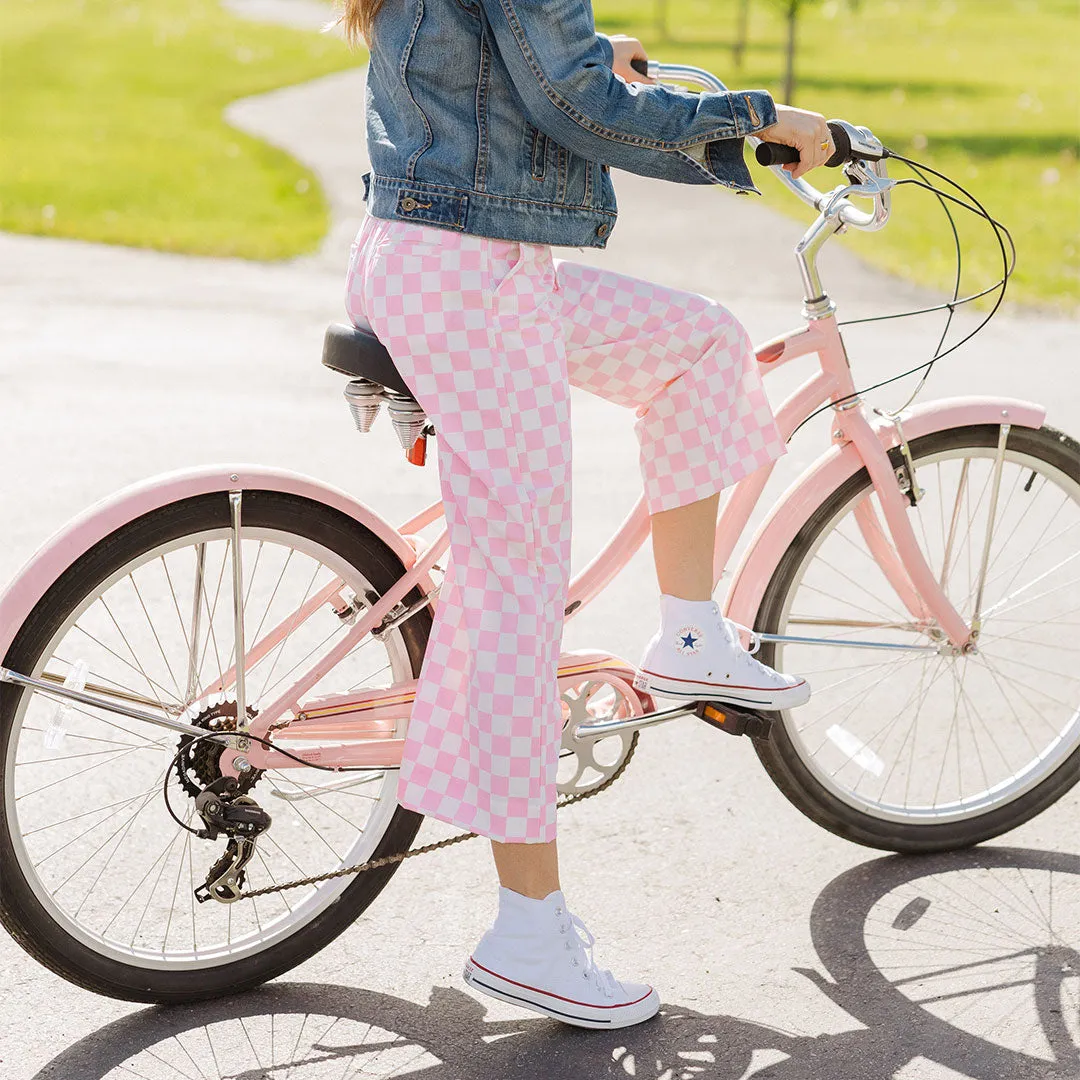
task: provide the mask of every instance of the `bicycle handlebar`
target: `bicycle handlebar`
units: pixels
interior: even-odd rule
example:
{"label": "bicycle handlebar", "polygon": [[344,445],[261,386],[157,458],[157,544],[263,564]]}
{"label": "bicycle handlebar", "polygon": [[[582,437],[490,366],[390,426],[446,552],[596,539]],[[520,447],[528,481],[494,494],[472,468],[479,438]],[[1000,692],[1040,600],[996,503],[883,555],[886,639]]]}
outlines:
{"label": "bicycle handlebar", "polygon": [[[797,160],[797,152],[792,148],[765,142],[750,135],[746,139],[757,155],[768,154],[770,159],[765,161],[758,155],[758,161],[770,167],[779,180],[804,202],[827,218],[835,218],[842,224],[874,232],[886,225],[890,212],[890,191],[895,182],[888,178],[883,161],[888,152],[869,130],[837,119],[828,123],[837,150],[827,164],[833,167],[847,163],[858,182],[840,186],[827,193],[821,192],[803,177],[795,179],[780,166],[786,161]],[[724,92],[728,87],[709,71],[689,65],[633,60],[631,65],[635,71],[654,79],[671,79],[696,85],[706,90]],[[871,211],[861,210],[848,200],[849,195],[873,198],[874,206]],[[842,148],[845,156],[837,160]]]}

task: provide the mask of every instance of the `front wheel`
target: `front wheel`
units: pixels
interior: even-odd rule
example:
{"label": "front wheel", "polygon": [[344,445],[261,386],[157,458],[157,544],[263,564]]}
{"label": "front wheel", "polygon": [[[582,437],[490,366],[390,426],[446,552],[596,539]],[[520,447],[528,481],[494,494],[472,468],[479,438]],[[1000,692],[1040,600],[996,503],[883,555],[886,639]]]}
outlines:
{"label": "front wheel", "polygon": [[[4,685],[0,687],[0,921],[29,953],[61,976],[92,991],[133,1001],[175,1003],[237,992],[283,973],[321,949],[351,924],[386,884],[395,866],[225,905],[193,897],[224,847],[191,835],[195,796],[219,775],[215,745],[93,707],[62,706],[41,694]],[[21,673],[108,693],[214,731],[235,725],[236,705],[227,675],[234,662],[230,507],[226,492],[175,502],[123,526],[76,561],[45,594],[14,640],[3,664]],[[274,644],[247,667],[247,707],[257,712],[337,644],[350,627],[341,614],[342,598],[357,607],[388,590],[403,572],[400,561],[380,540],[349,517],[322,504],[285,493],[243,492],[244,618],[247,650],[272,637]],[[422,818],[396,805],[397,772],[335,773],[302,767],[248,774],[241,788],[274,819],[246,869],[248,889],[259,889],[407,850]],[[378,639],[368,636],[312,690],[313,694],[390,685],[419,675],[432,619],[426,608]],[[280,730],[274,741],[302,754]],[[162,794],[166,784],[177,821],[168,813]]]}
{"label": "front wheel", "polygon": [[[922,625],[906,610],[867,547],[856,512],[868,503],[882,521],[879,503],[865,468],[827,497],[789,546],[763,597],[755,624],[762,633],[928,647],[925,651],[870,649],[828,644],[765,643],[760,658],[778,669],[808,676],[814,693],[808,705],[779,715],[769,740],[756,742],[758,756],[781,791],[814,822],[853,842],[902,853],[963,848],[1015,828],[1058,800],[1080,776],[1080,445],[1057,430],[1012,428],[1008,437],[990,526],[1000,427],[989,425],[944,430],[910,443],[922,497],[909,511],[925,557],[962,617],[970,622],[983,576],[982,627],[975,652],[955,656],[935,628]],[[899,450],[892,452],[893,466],[901,466]]]}

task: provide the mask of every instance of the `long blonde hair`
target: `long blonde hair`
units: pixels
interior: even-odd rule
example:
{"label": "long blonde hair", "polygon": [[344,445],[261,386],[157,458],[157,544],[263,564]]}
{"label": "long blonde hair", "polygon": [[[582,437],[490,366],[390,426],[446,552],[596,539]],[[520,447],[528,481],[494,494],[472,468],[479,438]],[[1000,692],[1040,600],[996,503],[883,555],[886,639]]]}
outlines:
{"label": "long blonde hair", "polygon": [[370,47],[371,41],[372,27],[375,16],[382,5],[383,0],[343,0],[343,10],[336,23],[343,27],[347,41],[352,45],[358,45],[363,39]]}

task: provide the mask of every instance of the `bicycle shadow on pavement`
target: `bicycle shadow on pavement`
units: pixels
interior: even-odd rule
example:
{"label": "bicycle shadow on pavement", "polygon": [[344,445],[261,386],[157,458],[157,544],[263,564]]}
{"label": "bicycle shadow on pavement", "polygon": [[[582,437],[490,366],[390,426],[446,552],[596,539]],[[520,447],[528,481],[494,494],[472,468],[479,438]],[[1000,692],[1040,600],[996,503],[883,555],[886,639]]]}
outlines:
{"label": "bicycle shadow on pavement", "polygon": [[490,1021],[485,1003],[456,987],[433,987],[427,1005],[365,990],[317,983],[275,983],[243,995],[192,1006],[152,1007],[109,1024],[61,1053],[36,1075],[41,1079],[276,1080],[413,1077],[423,1080],[591,1080],[604,1077],[635,1077],[656,1080],[890,1080],[917,1058],[928,1059],[975,1080],[1064,1080],[1080,1072],[1080,856],[1007,848],[983,848],[963,853],[919,858],[879,857],[838,876],[818,896],[810,917],[813,941],[824,970],[796,968],[808,981],[807,994],[822,994],[847,1011],[858,1028],[808,1037],[727,1015],[712,1016],[670,1004],[648,1023],[611,1032],[573,1029],[542,1017]]}

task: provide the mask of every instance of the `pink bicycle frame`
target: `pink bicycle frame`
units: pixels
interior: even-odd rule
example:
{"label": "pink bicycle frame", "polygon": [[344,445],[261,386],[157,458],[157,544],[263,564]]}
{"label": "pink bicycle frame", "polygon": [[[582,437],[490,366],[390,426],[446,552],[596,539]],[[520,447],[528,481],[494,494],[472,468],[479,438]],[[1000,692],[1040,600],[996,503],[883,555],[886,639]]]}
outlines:
{"label": "pink bicycle frame", "polygon": [[[837,446],[854,449],[859,464],[868,470],[885,517],[884,528],[869,500],[862,501],[856,517],[868,547],[914,620],[922,626],[936,625],[955,648],[964,648],[971,631],[942,590],[922,554],[907,514],[908,502],[897,481],[887,448],[896,440],[893,425],[872,426],[857,398],[840,332],[833,313],[766,343],[757,352],[758,362],[768,371],[810,353],[818,356],[820,368],[783,403],[777,414],[778,427],[788,438],[801,421],[825,402],[851,399],[851,406],[842,409],[833,440]],[[287,712],[294,713],[284,738],[304,744],[295,751],[311,763],[346,768],[393,768],[400,764],[404,739],[394,736],[401,720],[408,715],[415,692],[415,682],[307,701],[304,695],[367,634],[379,627],[400,601],[418,584],[449,545],[445,528],[429,545],[420,549],[415,563],[378,602],[365,612],[320,663],[264,707],[252,723],[250,733],[260,737]],[[589,603],[628,562],[649,535],[649,518],[642,495],[602,551],[572,579],[569,589],[567,619]],[[771,475],[772,465],[742,479],[726,502],[718,523],[714,565],[717,583]],[[631,668],[609,656],[564,654],[559,671],[560,681],[579,680],[614,666],[624,679]],[[259,769],[297,767],[298,762],[254,742],[245,753],[251,765]],[[439,519],[442,504],[436,502],[402,525],[400,531],[407,536]],[[278,642],[288,620],[250,648],[252,662]],[[1000,417],[1002,403],[972,401],[965,414],[969,419],[991,413]],[[815,485],[812,490],[795,492],[812,512],[829,492]],[[1041,423],[1041,409],[1010,402],[1021,409],[1012,422]],[[775,567],[784,550],[775,550],[770,560]],[[227,689],[231,673],[213,688]],[[331,603],[336,590],[329,588],[323,601]],[[947,425],[952,411],[937,412]],[[733,589],[729,609],[739,590]]]}
{"label": "pink bicycle frame", "polygon": [[[404,572],[392,587],[357,619],[332,650],[260,712],[221,757],[222,770],[236,775],[236,759],[243,755],[254,769],[301,767],[303,763],[259,742],[283,716],[293,716],[276,738],[303,743],[302,761],[330,768],[392,769],[400,765],[403,741],[399,733],[410,712],[416,689],[414,681],[327,698],[307,699],[309,692],[368,634],[385,632],[436,598],[430,572],[449,545],[445,528],[428,545],[416,534],[442,517],[442,502],[433,503],[396,530],[344,494],[298,477],[247,468],[233,473],[202,472],[141,486],[95,508],[47,545],[32,564],[69,563],[73,552],[110,533],[118,525],[167,502],[171,492],[226,490],[242,499],[243,490],[271,487],[333,501],[379,535],[400,555]],[[856,396],[838,326],[830,306],[805,326],[762,345],[756,356],[766,373],[802,356],[816,353],[820,368],[781,405],[776,420],[786,438],[820,405],[838,401],[832,446],[777,503],[756,533],[733,579],[726,606],[728,616],[752,626],[767,582],[799,529],[828,496],[859,469],[867,468],[884,514],[884,528],[868,498],[855,511],[865,542],[917,626],[935,627],[953,648],[964,649],[971,634],[928,568],[908,519],[907,502],[887,452],[902,440],[896,423],[871,424]],[[968,398],[929,403],[904,418],[904,435],[912,438],[947,428],[977,424],[1040,427],[1046,412],[1035,404],[1004,399]],[[612,580],[649,536],[650,523],[643,495],[599,554],[571,580],[566,613],[571,618]],[[717,583],[772,473],[771,465],[737,483],[723,508],[717,527],[714,568]],[[105,687],[83,694],[0,668],[0,679],[182,731],[201,732],[178,720],[151,715],[135,701],[107,697]],[[335,580],[290,617],[241,650],[248,669],[324,603],[342,610],[344,582]],[[632,670],[626,662],[606,654],[563,654],[559,669],[560,685],[572,686],[592,677],[631,682]],[[45,578],[21,575],[0,605],[16,628],[35,603],[32,590]],[[638,695],[646,715],[633,718],[635,728],[670,718],[680,710],[653,713],[646,695]],[[203,691],[203,695],[238,688],[235,668]],[[415,590],[420,599],[404,600]]]}

